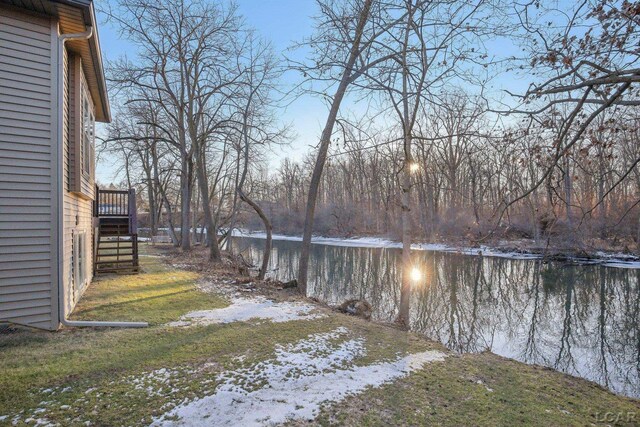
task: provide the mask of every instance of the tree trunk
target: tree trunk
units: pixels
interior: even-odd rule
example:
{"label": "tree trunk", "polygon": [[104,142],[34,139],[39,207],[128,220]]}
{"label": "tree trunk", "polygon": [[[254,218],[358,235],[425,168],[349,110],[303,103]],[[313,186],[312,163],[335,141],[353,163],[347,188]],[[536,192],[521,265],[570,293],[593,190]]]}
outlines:
{"label": "tree trunk", "polygon": [[[226,241],[226,250],[231,254],[233,250],[233,243],[231,237],[236,224],[236,220],[238,212],[237,196],[243,197],[237,191],[233,199],[231,218],[230,218]],[[236,167],[235,180],[235,187],[240,189],[240,181],[241,177],[240,174],[241,151],[240,147],[237,151]],[[243,126],[243,133],[248,131],[246,124],[245,123]],[[246,163],[245,168],[249,166]]]}
{"label": "tree trunk", "polygon": [[572,197],[572,183],[570,167],[570,161],[567,155],[565,158],[564,171],[564,191],[565,195],[566,215],[566,219],[569,226],[572,226],[572,215],[571,211]]}
{"label": "tree trunk", "polygon": [[152,177],[151,176],[151,172],[149,167],[145,167],[145,176],[147,184],[147,192],[149,209],[149,214],[150,236],[156,235],[157,231],[156,208],[156,203]]}
{"label": "tree trunk", "polygon": [[272,247],[272,224],[264,212],[259,205],[246,196],[242,189],[238,188],[237,192],[241,200],[250,205],[260,217],[265,227],[266,233],[266,240],[261,267],[259,271],[258,278],[259,280],[263,280],[267,271]]}
{"label": "tree trunk", "polygon": [[637,227],[636,238],[636,254],[639,255],[640,255],[640,215],[638,215]]}
{"label": "tree trunk", "polygon": [[190,214],[191,192],[191,173],[189,165],[190,161],[184,153],[182,160],[181,171],[181,230],[181,248],[186,251],[191,249],[190,228]]}
{"label": "tree trunk", "polygon": [[319,150],[314,167],[307,199],[304,228],[298,275],[299,292],[306,294],[307,286],[307,278],[312,234],[313,230],[314,218],[319,185],[326,160],[327,154],[340,105],[344,97],[346,90],[349,85],[355,63],[359,55],[360,44],[365,25],[369,18],[372,0],[365,0],[362,10],[358,19],[355,36],[345,68],[336,92],[333,98],[328,116],[321,137]]}
{"label": "tree trunk", "polygon": [[598,232],[601,238],[606,238],[606,205],[604,198],[605,198],[605,178],[606,172],[604,154],[604,147],[599,147],[598,157],[599,171],[598,186],[596,203],[600,203],[598,207]]}
{"label": "tree trunk", "polygon": [[477,179],[475,170],[471,174],[471,188],[472,198],[473,212],[476,226],[480,225],[480,220],[479,207],[477,189],[478,191]]}
{"label": "tree trunk", "polygon": [[[410,197],[411,184],[410,169],[410,158],[405,158],[401,181],[401,211],[402,233],[402,273],[401,294],[399,312],[397,322],[403,327],[408,329],[410,324],[410,308],[411,276],[412,269],[411,260],[411,220]],[[411,143],[408,142],[409,148]]]}
{"label": "tree trunk", "polygon": [[[164,187],[163,187],[159,177],[158,157],[154,144],[154,148],[152,152],[153,170],[153,178],[155,185],[159,192],[162,199],[161,205],[164,205],[167,217],[167,222],[169,227],[169,233],[172,243],[175,247],[179,246],[179,241],[176,234],[175,229],[173,222],[173,211],[169,200]],[[156,137],[154,131],[154,139]]]}
{"label": "tree trunk", "polygon": [[203,154],[199,153],[199,154],[196,160],[196,172],[199,189],[201,194],[205,225],[207,232],[207,238],[209,245],[209,260],[216,262],[222,259],[219,245],[216,236],[217,232],[212,213],[208,189],[209,188],[206,176]]}
{"label": "tree trunk", "polygon": [[418,104],[420,98],[416,99],[415,111],[409,107],[409,80],[407,64],[407,52],[409,44],[409,35],[413,16],[412,3],[409,2],[409,11],[402,54],[402,103],[403,107],[402,114],[403,141],[404,159],[401,180],[401,212],[402,234],[402,280],[399,312],[397,323],[406,329],[410,328],[410,312],[411,282],[413,278],[413,269],[411,263],[411,172],[413,166],[412,145],[412,139],[413,125]]}
{"label": "tree trunk", "polygon": [[[191,222],[192,226],[192,243],[196,245],[202,244],[198,239],[197,230],[199,223],[198,218],[198,214],[200,207],[200,192],[196,192],[195,203],[194,208],[192,212],[192,218]],[[193,200],[193,195],[192,198]]]}

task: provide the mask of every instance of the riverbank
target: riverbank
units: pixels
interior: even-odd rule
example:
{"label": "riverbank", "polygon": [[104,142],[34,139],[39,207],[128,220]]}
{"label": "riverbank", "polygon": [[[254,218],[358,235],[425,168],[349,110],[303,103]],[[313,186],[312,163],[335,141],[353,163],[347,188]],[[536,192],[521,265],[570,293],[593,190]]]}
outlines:
{"label": "riverbank", "polygon": [[[531,240],[522,239],[517,241],[497,241],[490,245],[482,245],[470,246],[468,242],[448,243],[412,243],[412,250],[418,250],[457,253],[468,255],[496,257],[512,259],[537,259],[552,260],[584,265],[602,265],[606,267],[640,269],[640,257],[632,254],[595,250],[589,251],[555,247],[541,247]],[[333,237],[315,236],[311,239],[313,244],[336,246],[379,248],[402,248],[402,243],[381,237]],[[266,239],[266,234],[262,231],[234,230],[233,236]],[[273,234],[273,240],[302,241],[302,236],[295,235]]]}
{"label": "riverbank", "polygon": [[274,424],[362,425],[636,425],[640,416],[640,401],[616,395],[593,383],[537,366],[527,365],[487,353],[458,355],[421,336],[336,312],[271,282],[259,283],[240,275],[230,262],[214,267],[206,262],[206,251],[198,249],[185,256],[168,247],[143,247],[141,275],[111,276],[95,281],[74,312],[74,319],[99,320],[149,320],[147,329],[68,329],[55,333],[13,328],[0,335],[0,425],[56,424],[61,425],[221,425]]}

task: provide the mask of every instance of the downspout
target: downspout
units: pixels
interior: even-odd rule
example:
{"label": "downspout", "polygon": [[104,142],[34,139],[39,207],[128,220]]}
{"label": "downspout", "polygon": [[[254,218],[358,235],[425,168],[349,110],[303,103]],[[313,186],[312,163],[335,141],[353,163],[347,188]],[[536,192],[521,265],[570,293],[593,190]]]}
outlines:
{"label": "downspout", "polygon": [[72,327],[116,327],[135,328],[148,327],[148,322],[77,321],[67,320],[65,310],[65,292],[63,272],[64,270],[64,241],[63,237],[64,229],[64,216],[63,212],[64,206],[64,170],[63,166],[64,158],[64,126],[62,114],[64,107],[64,45],[67,40],[87,40],[93,36],[93,26],[88,26],[88,30],[82,33],[66,34],[59,35],[58,40],[58,71],[57,92],[58,100],[57,119],[58,123],[57,136],[57,162],[56,169],[58,184],[58,192],[57,196],[58,212],[57,248],[58,278],[58,311],[59,321],[62,325]]}

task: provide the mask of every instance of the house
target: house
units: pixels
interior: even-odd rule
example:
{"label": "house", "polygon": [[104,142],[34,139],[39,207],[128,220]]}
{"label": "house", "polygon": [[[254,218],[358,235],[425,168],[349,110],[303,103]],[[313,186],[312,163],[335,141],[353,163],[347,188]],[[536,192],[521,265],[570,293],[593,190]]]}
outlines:
{"label": "house", "polygon": [[[112,242],[117,242],[119,254],[121,240],[135,241],[135,224],[131,225],[131,191],[100,192],[95,185],[94,122],[110,122],[110,113],[94,7],[91,0],[0,0],[0,320],[54,331],[64,323],[90,282],[99,264],[113,265],[100,260],[100,253]],[[117,205],[104,218],[100,203],[106,202]],[[111,238],[99,235],[104,222],[105,227],[111,227]]]}

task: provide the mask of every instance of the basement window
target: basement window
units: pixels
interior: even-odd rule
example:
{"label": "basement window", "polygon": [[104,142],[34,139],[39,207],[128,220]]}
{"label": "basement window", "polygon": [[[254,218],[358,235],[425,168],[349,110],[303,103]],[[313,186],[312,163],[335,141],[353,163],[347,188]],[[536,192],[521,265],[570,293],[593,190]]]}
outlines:
{"label": "basement window", "polygon": [[87,271],[86,242],[86,231],[76,232],[74,236],[73,252],[74,268],[74,280],[76,289],[81,289],[86,284],[88,277]]}

